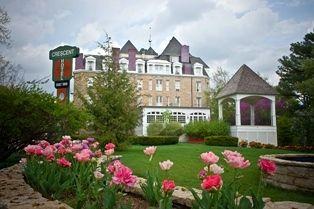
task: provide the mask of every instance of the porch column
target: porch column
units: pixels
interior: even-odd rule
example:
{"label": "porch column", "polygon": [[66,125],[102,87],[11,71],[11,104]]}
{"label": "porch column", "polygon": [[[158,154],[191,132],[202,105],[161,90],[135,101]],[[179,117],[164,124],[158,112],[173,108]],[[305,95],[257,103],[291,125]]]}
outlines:
{"label": "porch column", "polygon": [[254,105],[250,104],[250,125],[253,125],[251,126],[255,125],[255,110]]}
{"label": "porch column", "polygon": [[223,111],[222,100],[218,100],[218,109],[219,113],[218,111],[219,115],[219,120],[223,120]]}
{"label": "porch column", "polygon": [[236,126],[241,126],[241,118],[240,103],[240,99],[238,98],[235,99],[236,113]]}
{"label": "porch column", "polygon": [[271,124],[272,126],[276,126],[276,117],[275,102],[275,98],[271,100]]}

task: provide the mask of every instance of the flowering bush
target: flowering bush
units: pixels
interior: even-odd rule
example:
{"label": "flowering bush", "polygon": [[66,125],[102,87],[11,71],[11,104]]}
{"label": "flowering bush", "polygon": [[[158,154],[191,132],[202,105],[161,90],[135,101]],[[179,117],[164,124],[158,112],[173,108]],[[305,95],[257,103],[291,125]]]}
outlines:
{"label": "flowering bush", "polygon": [[111,143],[106,144],[104,152],[99,147],[99,143],[92,138],[88,138],[85,140],[73,140],[68,136],[63,136],[62,140],[58,143],[52,144],[44,140],[35,145],[29,145],[24,148],[28,158],[24,168],[24,172],[27,180],[30,184],[41,192],[45,197],[59,198],[63,198],[75,195],[73,206],[76,208],[104,208],[108,209],[115,208],[124,208],[123,204],[116,200],[120,198],[123,188],[133,186],[137,181],[136,177],[132,174],[132,170],[113,158],[115,145]]}
{"label": "flowering bush", "polygon": [[[219,160],[218,156],[211,152],[202,153],[200,156],[202,160],[205,164],[205,166],[199,173],[199,177],[201,182],[202,193],[200,197],[192,188],[191,191],[195,199],[193,204],[193,208],[198,209],[224,208],[245,209],[261,209],[265,206],[261,196],[260,189],[257,195],[251,191],[252,198],[252,202],[245,196],[240,194],[239,190],[240,186],[238,180],[243,177],[239,172],[244,169],[250,166],[250,162],[244,158],[241,153],[235,151],[225,150],[222,154],[224,158],[228,165],[234,169],[234,181],[226,185],[223,184],[223,180],[221,174],[225,171],[222,167],[217,164]],[[259,166],[260,164],[261,169],[268,174],[271,174],[274,170],[274,166],[273,162],[260,161]]]}

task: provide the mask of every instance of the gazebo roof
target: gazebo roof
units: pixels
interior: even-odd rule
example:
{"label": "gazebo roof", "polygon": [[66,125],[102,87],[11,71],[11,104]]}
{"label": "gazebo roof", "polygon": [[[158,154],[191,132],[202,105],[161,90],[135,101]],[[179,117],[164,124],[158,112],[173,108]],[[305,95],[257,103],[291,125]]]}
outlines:
{"label": "gazebo roof", "polygon": [[237,94],[243,94],[264,95],[275,95],[277,94],[276,90],[245,64],[243,64],[239,69],[227,83],[217,96],[217,98],[221,98],[232,95]]}

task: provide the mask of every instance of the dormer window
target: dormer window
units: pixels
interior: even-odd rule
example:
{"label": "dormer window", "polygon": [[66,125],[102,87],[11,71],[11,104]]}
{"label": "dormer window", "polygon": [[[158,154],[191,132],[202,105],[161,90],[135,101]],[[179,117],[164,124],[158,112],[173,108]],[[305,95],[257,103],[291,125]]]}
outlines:
{"label": "dormer window", "polygon": [[144,73],[145,69],[145,61],[141,59],[137,59],[136,62],[136,69],[137,73]]}
{"label": "dormer window", "polygon": [[203,65],[199,63],[195,63],[194,66],[194,75],[199,76],[203,76]]}
{"label": "dormer window", "polygon": [[119,60],[120,70],[125,71],[127,71],[128,67],[128,60],[124,58],[123,58]]}
{"label": "dormer window", "polygon": [[86,56],[86,60],[85,69],[88,70],[92,71],[96,70],[96,58],[95,58],[91,56],[87,57]]}
{"label": "dormer window", "polygon": [[182,75],[182,63],[176,62],[177,63],[173,63],[173,74],[178,75]]}

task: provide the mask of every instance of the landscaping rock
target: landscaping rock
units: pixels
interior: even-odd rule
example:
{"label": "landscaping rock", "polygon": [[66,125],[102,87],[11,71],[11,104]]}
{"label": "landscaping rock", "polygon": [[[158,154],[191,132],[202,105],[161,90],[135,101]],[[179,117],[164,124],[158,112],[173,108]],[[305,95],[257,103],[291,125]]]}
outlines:
{"label": "landscaping rock", "polygon": [[71,207],[59,201],[55,201],[49,200],[43,197],[40,193],[33,190],[24,180],[22,172],[22,164],[16,164],[16,165],[0,170],[0,209],[35,209],[33,208],[40,209],[71,209]]}

